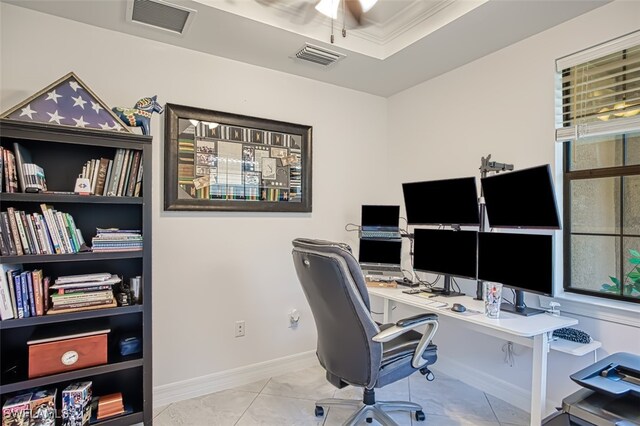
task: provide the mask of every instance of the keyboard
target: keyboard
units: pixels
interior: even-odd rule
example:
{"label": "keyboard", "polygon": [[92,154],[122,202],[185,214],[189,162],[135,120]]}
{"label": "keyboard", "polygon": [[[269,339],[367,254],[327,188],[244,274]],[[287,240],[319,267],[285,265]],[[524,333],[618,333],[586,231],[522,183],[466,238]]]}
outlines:
{"label": "keyboard", "polygon": [[372,238],[385,239],[400,239],[402,235],[398,232],[392,231],[368,231],[362,230],[359,238],[369,238],[374,239]]}

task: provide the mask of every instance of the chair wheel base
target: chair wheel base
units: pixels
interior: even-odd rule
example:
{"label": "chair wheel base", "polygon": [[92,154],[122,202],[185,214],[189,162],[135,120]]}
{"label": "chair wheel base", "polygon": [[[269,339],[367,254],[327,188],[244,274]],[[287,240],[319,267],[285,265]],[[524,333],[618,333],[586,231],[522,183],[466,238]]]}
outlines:
{"label": "chair wheel base", "polygon": [[320,417],[324,416],[324,409],[320,406],[316,406],[315,409],[315,415],[316,417]]}
{"label": "chair wheel base", "polygon": [[427,418],[426,417],[423,411],[416,411],[415,413],[415,417],[416,421],[423,421]]}

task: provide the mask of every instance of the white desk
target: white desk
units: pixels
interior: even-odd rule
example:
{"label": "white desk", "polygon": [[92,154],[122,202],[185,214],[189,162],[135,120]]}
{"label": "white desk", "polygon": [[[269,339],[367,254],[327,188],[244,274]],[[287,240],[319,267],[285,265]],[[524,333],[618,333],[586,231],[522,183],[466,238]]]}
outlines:
{"label": "white desk", "polygon": [[[578,320],[565,317],[556,317],[545,313],[528,317],[502,312],[499,319],[489,319],[484,314],[484,303],[473,299],[469,296],[449,297],[445,298],[440,296],[430,299],[402,293],[403,288],[382,288],[368,287],[369,295],[383,298],[383,322],[388,322],[392,301],[415,307],[428,312],[436,313],[440,316],[454,318],[462,325],[470,329],[529,347],[533,348],[531,398],[531,426],[539,426],[546,415],[546,398],[547,356],[549,349],[549,336],[556,329],[577,325]],[[464,313],[458,313],[450,310],[452,303],[462,303],[468,310]],[[445,301],[449,306],[439,308],[429,303],[433,301]]]}

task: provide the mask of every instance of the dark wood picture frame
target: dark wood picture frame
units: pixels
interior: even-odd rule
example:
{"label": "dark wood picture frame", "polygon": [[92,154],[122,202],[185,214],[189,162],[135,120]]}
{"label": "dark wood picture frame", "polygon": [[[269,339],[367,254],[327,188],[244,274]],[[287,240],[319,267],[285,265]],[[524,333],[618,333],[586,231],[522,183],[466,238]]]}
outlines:
{"label": "dark wood picture frame", "polygon": [[225,211],[291,212],[312,212],[312,126],[277,121],[166,103],[165,109],[164,210]]}

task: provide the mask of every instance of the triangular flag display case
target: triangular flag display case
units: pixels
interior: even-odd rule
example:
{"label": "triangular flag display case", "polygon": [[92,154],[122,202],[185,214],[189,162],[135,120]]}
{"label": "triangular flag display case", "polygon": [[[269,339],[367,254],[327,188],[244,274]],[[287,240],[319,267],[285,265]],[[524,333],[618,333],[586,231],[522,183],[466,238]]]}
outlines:
{"label": "triangular flag display case", "polygon": [[36,122],[56,125],[104,130],[108,131],[132,133],[120,119],[93,91],[72,72],[71,72],[38,92],[34,95],[5,112],[0,117],[15,120],[30,122]]}

